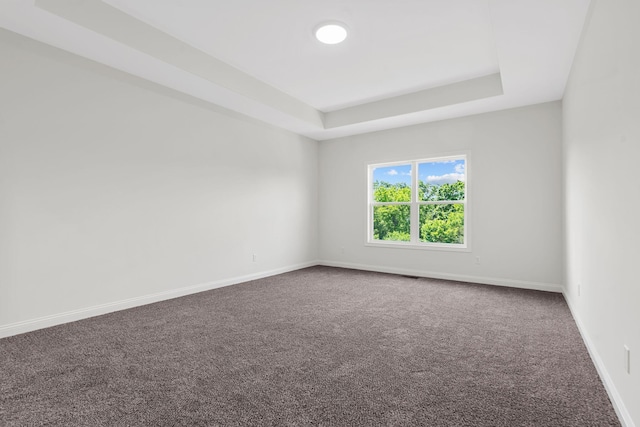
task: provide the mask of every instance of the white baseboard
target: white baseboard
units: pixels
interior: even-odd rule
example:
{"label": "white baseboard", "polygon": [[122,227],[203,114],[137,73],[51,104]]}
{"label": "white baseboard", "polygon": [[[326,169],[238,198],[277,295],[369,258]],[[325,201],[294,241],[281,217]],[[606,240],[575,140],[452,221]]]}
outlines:
{"label": "white baseboard", "polygon": [[365,264],[359,264],[325,260],[320,260],[319,265],[371,271],[395,274],[459,281],[509,287],[546,291],[550,292],[563,293],[563,285],[508,279],[492,278],[488,277],[464,275],[447,273],[418,270],[400,268]]}
{"label": "white baseboard", "polygon": [[565,299],[591,358],[610,398],[614,409],[623,427],[637,427],[634,422],[614,384],[612,379],[608,372],[602,359],[596,349],[581,320],[573,306],[570,299],[566,293],[563,293]]}
{"label": "white baseboard", "polygon": [[266,271],[210,282],[137,297],[65,312],[0,326],[0,338],[7,337],[66,323],[139,306],[227,286],[241,283],[318,265],[317,260]]}

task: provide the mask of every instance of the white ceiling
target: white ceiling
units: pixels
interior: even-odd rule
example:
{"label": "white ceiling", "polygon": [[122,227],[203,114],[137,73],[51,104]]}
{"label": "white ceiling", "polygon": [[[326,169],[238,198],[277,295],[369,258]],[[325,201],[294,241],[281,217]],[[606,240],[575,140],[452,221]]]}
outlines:
{"label": "white ceiling", "polygon": [[[319,140],[561,99],[590,0],[230,0],[1,0],[0,5],[0,26],[24,35],[252,117]],[[348,25],[349,37],[341,45],[323,45],[313,38],[313,28],[324,21],[340,21]]]}
{"label": "white ceiling", "polygon": [[[257,78],[322,111],[328,111],[415,90],[468,79],[498,72],[498,64],[487,2],[478,0],[418,1],[363,0],[357,1],[332,0],[312,1],[288,0],[240,0],[212,2],[208,0],[171,1],[143,0],[106,0],[109,4]],[[325,20],[337,20],[348,24],[351,36],[344,44],[336,46],[321,45],[313,36],[313,28]]]}

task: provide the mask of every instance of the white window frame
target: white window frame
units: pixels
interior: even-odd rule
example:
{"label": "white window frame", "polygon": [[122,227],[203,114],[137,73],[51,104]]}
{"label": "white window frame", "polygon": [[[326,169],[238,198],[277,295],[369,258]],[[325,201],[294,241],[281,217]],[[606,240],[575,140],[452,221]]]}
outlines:
{"label": "white window frame", "polygon": [[[365,246],[412,249],[420,249],[465,252],[470,252],[469,220],[470,216],[470,180],[469,153],[456,153],[418,159],[367,164],[367,225]],[[418,164],[423,163],[443,161],[449,160],[465,160],[465,196],[464,200],[446,201],[418,201],[419,193]],[[419,206],[432,204],[464,204],[464,244],[448,243],[421,242],[419,238]],[[398,165],[411,165],[411,202],[373,202],[373,170],[381,167],[400,166]],[[373,207],[385,205],[410,205],[410,232],[411,240],[407,242],[399,241],[377,240],[373,238],[374,234]]]}

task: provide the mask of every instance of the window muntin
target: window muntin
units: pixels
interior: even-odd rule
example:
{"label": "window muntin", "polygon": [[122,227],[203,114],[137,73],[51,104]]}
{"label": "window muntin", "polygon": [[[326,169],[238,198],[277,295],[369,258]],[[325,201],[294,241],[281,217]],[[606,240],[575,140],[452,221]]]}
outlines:
{"label": "window muntin", "polygon": [[465,155],[452,156],[393,163],[369,165],[368,242],[375,244],[428,247],[434,248],[463,249],[467,247],[467,220],[468,210],[467,159]]}

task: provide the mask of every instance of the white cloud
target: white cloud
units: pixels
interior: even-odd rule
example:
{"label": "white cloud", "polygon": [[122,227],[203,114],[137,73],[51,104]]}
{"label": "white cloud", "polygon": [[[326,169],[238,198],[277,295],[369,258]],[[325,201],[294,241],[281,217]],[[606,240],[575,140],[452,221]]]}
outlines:
{"label": "white cloud", "polygon": [[465,165],[464,163],[460,163],[455,166],[455,171],[460,174],[464,174],[465,170]]}
{"label": "white cloud", "polygon": [[387,174],[393,176],[398,174],[398,172],[394,169],[392,169],[388,171]]}
{"label": "white cloud", "polygon": [[409,172],[401,172],[401,175],[407,176],[411,176],[411,170],[407,171]]}
{"label": "white cloud", "polygon": [[450,174],[438,175],[440,176],[431,175],[426,178],[426,182],[437,185],[441,185],[447,183],[451,184],[459,181],[465,181],[465,177],[463,173],[448,173]]}

